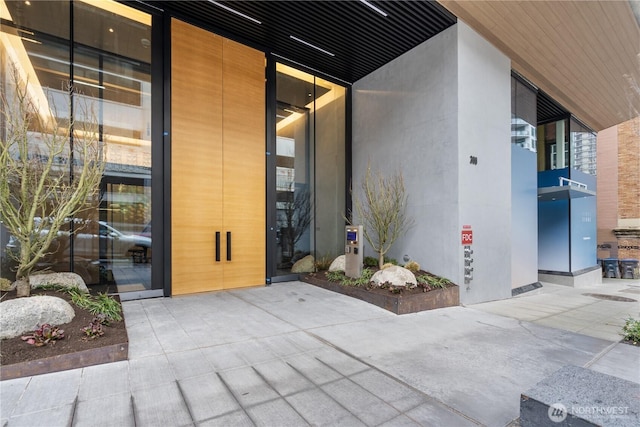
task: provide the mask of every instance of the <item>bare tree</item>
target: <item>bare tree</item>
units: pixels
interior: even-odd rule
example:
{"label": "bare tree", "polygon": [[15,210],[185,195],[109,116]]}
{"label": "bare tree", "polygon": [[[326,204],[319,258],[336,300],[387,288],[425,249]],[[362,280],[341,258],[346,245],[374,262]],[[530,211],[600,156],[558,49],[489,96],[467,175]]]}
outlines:
{"label": "bare tree", "polygon": [[313,204],[311,194],[307,188],[295,190],[295,183],[290,183],[290,191],[287,192],[287,198],[283,203],[282,216],[282,221],[283,237],[291,253],[292,258],[295,253],[295,246],[308,229],[313,219]]}
{"label": "bare tree", "polygon": [[398,238],[405,234],[409,227],[413,224],[413,220],[406,215],[407,197],[402,172],[386,178],[380,171],[373,172],[369,161],[361,187],[361,194],[352,194],[355,211],[358,220],[362,223],[364,236],[378,256],[380,269],[384,263],[384,257]]}
{"label": "bare tree", "polygon": [[[30,292],[29,275],[39,261],[45,256],[61,228],[86,206],[97,193],[104,169],[103,154],[103,144],[99,140],[98,123],[92,109],[80,102],[74,102],[76,116],[83,119],[75,121],[56,118],[55,107],[36,105],[29,94],[27,81],[21,80],[15,68],[13,72],[13,92],[2,90],[2,114],[5,127],[0,145],[0,220],[19,243],[19,252],[10,254],[18,262],[16,275],[20,296],[28,296]],[[70,107],[74,98],[78,98],[70,87],[66,93]]]}

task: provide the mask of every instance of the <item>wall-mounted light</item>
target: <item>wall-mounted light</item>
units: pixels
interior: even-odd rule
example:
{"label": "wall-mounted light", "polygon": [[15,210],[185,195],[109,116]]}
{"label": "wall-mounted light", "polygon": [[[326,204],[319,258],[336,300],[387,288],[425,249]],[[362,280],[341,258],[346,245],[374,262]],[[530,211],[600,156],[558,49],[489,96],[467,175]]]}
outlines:
{"label": "wall-mounted light", "polygon": [[292,35],[290,35],[290,38],[294,40],[307,46],[317,50],[333,57],[336,55],[332,53],[313,44],[299,38]]}
{"label": "wall-mounted light", "polygon": [[213,0],[206,0],[210,3],[216,6],[241,17],[257,24],[261,24],[262,22],[256,19],[241,12],[231,8],[223,4]]}
{"label": "wall-mounted light", "polygon": [[378,7],[366,0],[360,0],[360,2],[378,13],[383,16],[387,18],[388,14]]}

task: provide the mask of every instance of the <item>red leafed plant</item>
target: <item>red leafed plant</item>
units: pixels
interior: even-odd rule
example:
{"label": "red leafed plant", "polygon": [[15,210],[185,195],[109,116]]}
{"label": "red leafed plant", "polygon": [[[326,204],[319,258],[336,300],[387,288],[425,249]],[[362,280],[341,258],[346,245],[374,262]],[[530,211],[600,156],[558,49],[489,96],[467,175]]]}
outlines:
{"label": "red leafed plant", "polygon": [[54,345],[56,340],[64,339],[64,330],[60,329],[56,326],[53,326],[47,323],[45,323],[39,327],[34,331],[31,334],[22,336],[21,339],[28,344],[38,347],[46,345],[50,343]]}

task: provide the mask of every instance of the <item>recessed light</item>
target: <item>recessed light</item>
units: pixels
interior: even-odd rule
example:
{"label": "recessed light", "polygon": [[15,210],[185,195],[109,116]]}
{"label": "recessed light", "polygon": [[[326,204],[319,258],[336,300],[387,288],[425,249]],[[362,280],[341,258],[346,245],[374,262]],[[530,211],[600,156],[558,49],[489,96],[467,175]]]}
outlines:
{"label": "recessed light", "polygon": [[387,18],[388,14],[378,7],[366,0],[360,0],[360,2],[367,6],[381,15]]}
{"label": "recessed light", "polygon": [[31,2],[27,0],[26,2],[25,0],[25,5],[30,6],[31,4]]}
{"label": "recessed light", "polygon": [[113,28],[109,28],[108,30],[111,34],[112,32],[113,34],[114,30]]}
{"label": "recessed light", "polygon": [[229,7],[223,4],[213,0],[206,0],[210,3],[227,11],[237,15],[253,22],[257,24],[261,24],[262,22],[254,18],[236,10]]}
{"label": "recessed light", "polygon": [[336,55],[332,53],[313,44],[299,38],[292,35],[290,35],[290,38],[298,42],[315,49],[333,57]]}
{"label": "recessed light", "polygon": [[21,39],[21,40],[29,42],[36,44],[42,44],[42,42],[31,38],[24,37],[20,37]]}

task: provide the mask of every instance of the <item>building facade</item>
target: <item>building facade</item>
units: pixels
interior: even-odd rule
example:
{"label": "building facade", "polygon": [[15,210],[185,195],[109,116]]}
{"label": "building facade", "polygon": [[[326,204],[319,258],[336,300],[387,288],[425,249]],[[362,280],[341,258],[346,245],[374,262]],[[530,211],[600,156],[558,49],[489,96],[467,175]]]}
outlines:
{"label": "building facade", "polygon": [[603,172],[598,175],[598,184],[599,192],[597,209],[598,223],[598,258],[603,259],[610,258],[640,260],[640,117],[601,131],[598,135],[598,151],[597,156],[598,168]]}
{"label": "building facade", "polygon": [[[2,92],[10,100],[14,83],[29,83],[29,95],[50,124],[67,121],[80,124],[92,120],[80,107],[94,107],[107,163],[98,196],[62,231],[55,247],[39,267],[80,273],[90,285],[105,286],[128,299],[265,285],[297,278],[290,272],[292,264],[305,255],[333,257],[344,252],[344,216],[350,214],[351,189],[358,189],[368,163],[384,173],[403,172],[415,225],[394,247],[390,256],[400,260],[411,259],[459,284],[463,304],[510,297],[513,289],[537,282],[539,273],[572,277],[595,269],[595,206],[594,131],[614,119],[587,96],[554,89],[563,79],[530,66],[516,41],[487,32],[480,15],[469,2],[150,2],[80,1],[32,2],[0,0]],[[566,243],[551,242],[537,230],[540,218],[566,221]],[[540,172],[564,172],[569,181],[587,185],[587,192],[573,186],[552,190],[540,185]],[[11,276],[11,236],[2,230],[2,276]],[[473,232],[473,267],[464,264],[461,231]],[[640,39],[636,20],[621,25],[633,36],[625,47]],[[566,264],[545,265],[559,247]],[[32,129],[34,148],[50,129]],[[553,213],[539,215],[541,191]],[[515,21],[531,6],[511,10]],[[558,194],[568,206],[560,208],[552,194]],[[608,6],[616,14],[630,6]],[[63,89],[70,82],[75,90],[71,94]],[[629,71],[625,57],[619,69]],[[554,2],[544,4],[549,15]]]}

